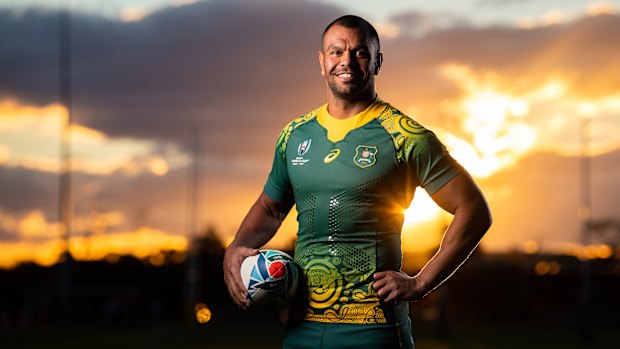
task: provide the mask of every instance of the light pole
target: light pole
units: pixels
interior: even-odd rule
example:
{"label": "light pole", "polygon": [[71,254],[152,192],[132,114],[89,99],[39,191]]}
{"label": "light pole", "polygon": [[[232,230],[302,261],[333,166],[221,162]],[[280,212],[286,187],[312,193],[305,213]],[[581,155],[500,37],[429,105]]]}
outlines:
{"label": "light pole", "polygon": [[196,127],[191,132],[192,154],[192,164],[189,172],[188,199],[188,220],[187,229],[189,242],[188,246],[185,275],[185,320],[189,327],[195,322],[195,306],[198,302],[198,298],[201,291],[200,285],[201,279],[200,256],[199,246],[197,245],[198,223],[199,219],[198,214],[199,210],[200,192],[200,129]]}
{"label": "light pole", "polygon": [[580,238],[583,252],[581,258],[581,307],[580,311],[582,334],[584,341],[592,341],[594,334],[593,332],[591,306],[592,292],[592,276],[590,256],[586,252],[586,248],[591,244],[590,231],[592,210],[591,199],[591,162],[590,149],[591,127],[591,116],[582,113],[580,123],[580,204],[578,212],[581,226],[581,234]]}
{"label": "light pole", "polygon": [[59,9],[58,27],[59,31],[59,45],[58,50],[59,56],[59,96],[60,102],[66,109],[67,117],[62,126],[60,137],[60,161],[59,200],[59,220],[61,224],[61,235],[64,245],[64,249],[59,268],[59,282],[58,286],[59,300],[63,320],[71,320],[71,257],[69,247],[69,242],[73,229],[73,218],[74,210],[72,186],[72,167],[71,144],[72,108],[71,43],[71,21],[69,6]]}

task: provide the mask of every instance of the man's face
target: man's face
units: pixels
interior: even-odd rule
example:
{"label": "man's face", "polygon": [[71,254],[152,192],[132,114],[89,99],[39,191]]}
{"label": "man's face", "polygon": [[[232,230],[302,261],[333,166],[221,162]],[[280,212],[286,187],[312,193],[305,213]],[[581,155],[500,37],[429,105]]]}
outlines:
{"label": "man's face", "polygon": [[355,100],[370,93],[374,93],[374,76],[378,73],[381,58],[376,44],[364,30],[347,28],[339,25],[333,25],[325,34],[319,54],[319,60],[321,67],[321,73],[325,78],[331,92],[335,97],[347,100]]}

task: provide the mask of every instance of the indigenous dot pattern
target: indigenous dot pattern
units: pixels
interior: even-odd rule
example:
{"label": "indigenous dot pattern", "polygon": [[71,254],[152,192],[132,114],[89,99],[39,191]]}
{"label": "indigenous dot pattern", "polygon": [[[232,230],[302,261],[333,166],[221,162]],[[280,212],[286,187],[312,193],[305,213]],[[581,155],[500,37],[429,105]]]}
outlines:
{"label": "indigenous dot pattern", "polygon": [[350,188],[335,195],[330,198],[328,220],[328,229],[329,235],[328,240],[330,241],[329,252],[332,256],[342,257],[346,267],[358,270],[362,275],[372,271],[372,256],[359,249],[355,248],[349,243],[343,243],[339,241],[341,237],[343,217],[355,221],[363,217],[367,210],[365,205],[371,203],[370,193],[372,193],[375,186],[382,182],[382,178],[377,178],[355,187]]}
{"label": "indigenous dot pattern", "polygon": [[[304,225],[308,227],[312,227],[311,234],[312,240],[315,235],[314,229],[316,220],[317,196],[305,190],[300,186],[296,185],[295,188],[296,196],[300,198],[299,202],[297,204],[298,209],[304,207],[303,215],[300,216],[300,225]],[[313,245],[310,245],[305,248],[299,249],[295,249],[300,252],[295,255],[295,260],[299,262],[303,257],[315,254],[316,252]]]}
{"label": "indigenous dot pattern", "polygon": [[371,203],[371,199],[369,196],[373,188],[383,180],[382,178],[377,178],[355,187],[350,188],[335,195],[330,198],[328,220],[328,230],[331,237],[341,232],[343,216],[347,215],[347,220],[358,220],[366,211],[365,206]]}
{"label": "indigenous dot pattern", "polygon": [[336,243],[333,245],[334,255],[342,258],[345,267],[355,270],[361,274],[367,274],[372,272],[373,270],[372,256],[360,249],[356,248],[351,244],[341,243]]}

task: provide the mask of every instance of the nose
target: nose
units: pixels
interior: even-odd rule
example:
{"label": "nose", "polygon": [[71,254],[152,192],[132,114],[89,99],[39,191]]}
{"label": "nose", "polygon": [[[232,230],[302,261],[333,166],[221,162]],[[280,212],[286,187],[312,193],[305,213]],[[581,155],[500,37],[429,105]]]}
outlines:
{"label": "nose", "polygon": [[350,66],[352,61],[352,54],[350,51],[346,50],[345,50],[341,56],[340,62],[340,66]]}

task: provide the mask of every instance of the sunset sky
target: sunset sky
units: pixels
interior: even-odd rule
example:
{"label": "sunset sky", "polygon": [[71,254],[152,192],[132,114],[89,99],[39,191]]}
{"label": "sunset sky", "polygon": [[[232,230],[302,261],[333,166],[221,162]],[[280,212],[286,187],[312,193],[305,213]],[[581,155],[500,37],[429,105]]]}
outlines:
{"label": "sunset sky", "polygon": [[[438,134],[456,159],[474,175],[489,200],[495,223],[481,244],[488,251],[541,250],[569,253],[580,243],[580,156],[585,150],[591,157],[591,217],[596,221],[611,221],[608,231],[592,237],[591,245],[608,243],[620,215],[620,1],[469,0],[465,1],[327,1],[156,0],[76,1],[0,1],[0,268],[31,260],[44,264],[54,263],[62,249],[59,216],[60,135],[69,113],[59,101],[59,3],[71,10],[72,114],[71,141],[75,214],[70,249],[79,259],[101,259],[108,255],[132,254],[141,258],[156,254],[162,249],[182,251],[187,248],[193,154],[198,143],[200,177],[198,215],[201,230],[212,225],[224,241],[230,241],[245,213],[259,194],[270,169],[276,137],[286,122],[324,103],[325,91],[317,60],[321,32],[328,23],[342,14],[359,14],[375,24],[381,37],[385,63],[377,80],[378,94],[384,99]],[[441,213],[421,189],[407,215],[403,237],[404,249],[419,251],[433,247],[450,217]],[[296,226],[293,214],[270,245],[278,248],[292,241]]]}

